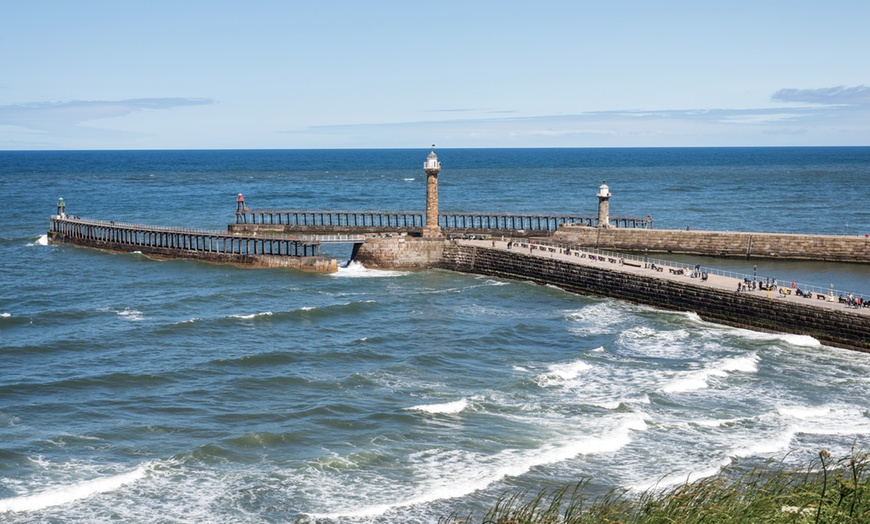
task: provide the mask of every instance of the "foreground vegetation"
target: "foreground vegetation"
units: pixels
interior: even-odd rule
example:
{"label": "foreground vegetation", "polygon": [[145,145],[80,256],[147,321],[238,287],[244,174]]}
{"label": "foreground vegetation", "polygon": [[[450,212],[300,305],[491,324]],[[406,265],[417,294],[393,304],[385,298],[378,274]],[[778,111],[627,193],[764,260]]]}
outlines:
{"label": "foreground vegetation", "polygon": [[855,452],[840,460],[834,460],[827,451],[822,451],[806,468],[796,470],[783,467],[781,463],[774,463],[740,474],[726,470],[715,476],[661,491],[652,490],[639,495],[623,491],[614,491],[587,501],[584,496],[585,481],[550,493],[542,492],[531,498],[525,493],[503,498],[481,519],[455,516],[441,519],[442,524],[536,524],[615,523],[626,524],[801,523],[870,523],[870,465],[867,452]]}

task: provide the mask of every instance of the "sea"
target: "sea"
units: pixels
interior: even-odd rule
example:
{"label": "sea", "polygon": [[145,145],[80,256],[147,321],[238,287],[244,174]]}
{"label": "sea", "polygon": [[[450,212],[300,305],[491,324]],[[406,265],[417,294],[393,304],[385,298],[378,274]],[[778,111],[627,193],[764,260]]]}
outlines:
{"label": "sea", "polygon": [[[119,254],[47,242],[46,231],[61,196],[69,214],[96,219],[221,230],[233,221],[238,192],[252,208],[321,210],[424,211],[426,148],[388,150],[0,151],[0,507],[0,523],[142,522],[153,523],[434,523],[446,516],[481,516],[503,496],[550,491],[583,481],[591,497],[616,489],[638,494],[771,461],[803,467],[823,449],[840,458],[870,445],[870,354],[828,347],[807,336],[765,333],[706,322],[690,311],[665,311],[606,298],[573,295],[551,286],[443,271],[375,271],[349,261],[351,246],[325,243],[322,252],[340,260],[336,274],[311,274],[288,269],[250,269],[185,260],[156,261],[137,253]],[[596,215],[598,188],[605,180],[612,194],[610,216],[651,216],[655,228],[864,236],[870,234],[870,147],[815,148],[509,149],[438,149],[440,210]],[[870,265],[704,258],[706,266],[870,294]]]}

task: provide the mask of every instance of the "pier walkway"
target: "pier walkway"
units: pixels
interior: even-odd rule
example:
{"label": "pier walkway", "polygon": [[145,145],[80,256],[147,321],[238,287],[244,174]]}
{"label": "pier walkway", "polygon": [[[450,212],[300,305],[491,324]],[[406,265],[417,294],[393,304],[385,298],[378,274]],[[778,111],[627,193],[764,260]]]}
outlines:
{"label": "pier walkway", "polygon": [[[389,211],[323,211],[252,209],[243,208],[236,211],[235,225],[243,229],[245,225],[274,227],[289,231],[297,228],[350,231],[368,231],[390,229],[400,229],[408,231],[421,231],[425,225],[425,215],[421,212]],[[543,232],[554,232],[563,224],[592,226],[598,226],[598,217],[589,215],[542,215],[507,213],[458,213],[451,212],[438,214],[438,224],[443,231],[506,232],[528,231]],[[609,217],[611,227],[624,228],[651,228],[651,219],[638,217]]]}
{"label": "pier walkway", "polygon": [[[738,284],[745,283],[750,276],[721,271],[711,268],[703,267],[693,276],[695,269],[688,265],[639,257],[585,250],[570,249],[566,254],[565,247],[550,243],[540,244],[521,239],[512,241],[512,248],[508,248],[509,240],[454,240],[459,244],[503,251],[518,252],[537,257],[557,260],[590,267],[596,267],[675,282],[685,283],[722,292],[738,293]],[[812,286],[796,284],[795,288],[791,288],[789,282],[773,290],[754,290],[740,291],[739,294],[833,311],[846,311],[870,318],[870,307],[853,308],[841,301],[841,297],[847,297],[849,292],[835,289],[824,290]],[[798,288],[810,296],[801,297],[796,294]],[[702,278],[701,274],[706,274],[706,279]],[[652,269],[652,265],[659,269]]]}
{"label": "pier walkway", "polygon": [[290,235],[289,238],[304,241],[320,243],[348,243],[359,244],[364,242],[366,238],[366,234],[340,233],[313,233],[309,234],[305,233]]}
{"label": "pier walkway", "polygon": [[51,215],[49,233],[63,242],[94,244],[104,244],[106,248],[136,249],[147,248],[164,250],[181,255],[185,252],[242,256],[257,255],[267,255],[285,257],[320,257],[320,242],[316,240],[300,239],[290,236],[259,236],[255,233],[231,233],[217,231],[148,225],[82,218],[69,215]]}

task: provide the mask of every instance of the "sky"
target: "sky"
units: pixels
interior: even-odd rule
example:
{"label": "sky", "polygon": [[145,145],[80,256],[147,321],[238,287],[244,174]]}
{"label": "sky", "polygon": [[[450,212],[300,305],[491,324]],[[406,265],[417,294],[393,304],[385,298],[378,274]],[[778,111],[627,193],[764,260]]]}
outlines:
{"label": "sky", "polygon": [[0,0],[0,150],[409,148],[544,147],[841,146],[870,146],[870,2],[865,0],[593,1],[421,1],[105,0]]}

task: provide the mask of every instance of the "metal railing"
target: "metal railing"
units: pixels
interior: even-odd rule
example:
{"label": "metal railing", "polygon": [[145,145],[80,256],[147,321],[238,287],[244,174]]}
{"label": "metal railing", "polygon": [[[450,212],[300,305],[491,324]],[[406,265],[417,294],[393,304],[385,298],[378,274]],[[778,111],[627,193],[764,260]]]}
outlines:
{"label": "metal railing", "polygon": [[309,241],[314,241],[322,243],[357,243],[364,242],[367,236],[360,234],[296,234],[292,237],[298,240]]}
{"label": "metal railing", "polygon": [[[137,230],[145,232],[166,233],[175,233],[234,238],[239,237],[257,237],[256,232],[252,233],[243,231],[212,230],[169,226],[160,226],[111,220],[91,219],[66,214],[68,215],[52,215],[50,219],[83,225],[133,230]],[[269,235],[269,238],[277,240],[292,240],[295,238],[290,235]]]}

